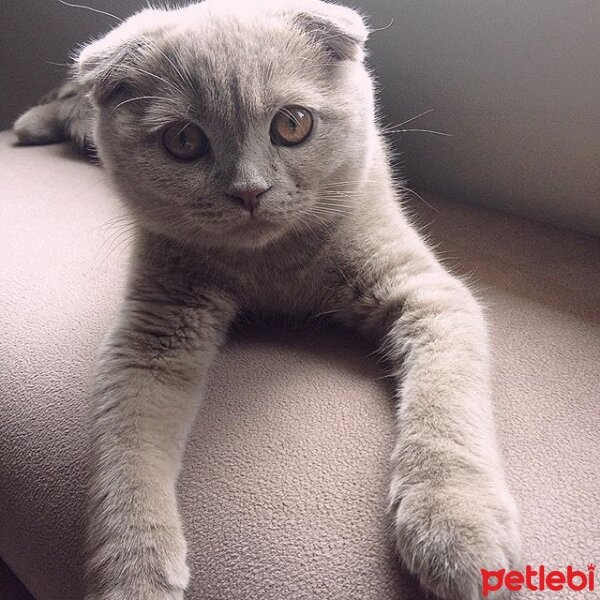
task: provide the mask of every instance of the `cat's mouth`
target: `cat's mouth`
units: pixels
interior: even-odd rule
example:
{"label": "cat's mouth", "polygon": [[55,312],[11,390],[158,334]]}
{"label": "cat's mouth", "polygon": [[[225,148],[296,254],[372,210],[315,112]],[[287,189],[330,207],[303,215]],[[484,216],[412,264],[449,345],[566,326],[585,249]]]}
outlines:
{"label": "cat's mouth", "polygon": [[235,228],[235,232],[255,234],[271,231],[278,229],[282,226],[263,216],[257,215],[248,218],[245,222],[240,224]]}
{"label": "cat's mouth", "polygon": [[239,229],[272,227],[270,228],[281,226],[281,222],[266,211],[261,209],[259,209],[252,212],[248,212],[244,211],[238,223],[237,228]]}

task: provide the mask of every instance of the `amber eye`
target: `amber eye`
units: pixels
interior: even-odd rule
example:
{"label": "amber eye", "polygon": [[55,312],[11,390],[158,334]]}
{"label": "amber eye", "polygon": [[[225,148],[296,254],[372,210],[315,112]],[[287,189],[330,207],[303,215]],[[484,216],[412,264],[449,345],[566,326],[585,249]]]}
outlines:
{"label": "amber eye", "polygon": [[164,148],[173,156],[181,160],[190,161],[198,158],[205,154],[208,149],[208,139],[202,130],[196,125],[190,122],[178,122],[167,127],[163,132],[162,141]]}
{"label": "amber eye", "polygon": [[271,123],[270,132],[272,142],[277,145],[292,146],[300,144],[310,136],[313,128],[313,117],[309,110],[300,106],[288,106],[279,110]]}

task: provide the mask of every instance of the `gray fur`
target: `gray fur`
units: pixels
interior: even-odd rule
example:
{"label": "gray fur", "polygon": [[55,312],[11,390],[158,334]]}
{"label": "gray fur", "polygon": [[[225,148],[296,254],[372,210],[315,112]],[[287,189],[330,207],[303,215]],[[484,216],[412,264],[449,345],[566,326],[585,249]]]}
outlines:
{"label": "gray fur", "polygon": [[[185,441],[212,358],[238,314],[325,315],[379,341],[398,384],[398,436],[393,456],[389,505],[400,557],[426,588],[447,599],[475,600],[481,597],[481,569],[514,568],[519,556],[518,512],[506,484],[495,439],[490,398],[486,329],[480,308],[464,284],[446,272],[403,215],[383,139],[376,124],[372,81],[362,62],[367,29],[355,11],[315,0],[238,4],[231,1],[211,0],[174,11],[146,9],[82,51],[71,91],[27,112],[14,126],[22,143],[51,142],[68,135],[95,147],[138,227],[127,295],[101,351],[93,400],[92,471],[88,536],[87,600],[181,600],[187,583],[186,550],[176,505],[175,487]],[[168,157],[157,140],[165,125],[184,119],[198,123],[210,138],[210,154],[189,164]],[[316,119],[313,135],[296,147],[274,146],[269,139],[269,122],[280,107],[297,104],[312,109]],[[258,183],[268,186],[256,215],[251,215],[225,193],[228,188]]]}
{"label": "gray fur", "polygon": [[89,152],[95,150],[92,139],[93,117],[93,108],[87,94],[83,93],[80,85],[74,81],[68,81],[42,98],[39,105],[35,106],[22,115],[14,124],[13,128],[20,143],[25,145],[54,143],[71,139],[82,151]]}

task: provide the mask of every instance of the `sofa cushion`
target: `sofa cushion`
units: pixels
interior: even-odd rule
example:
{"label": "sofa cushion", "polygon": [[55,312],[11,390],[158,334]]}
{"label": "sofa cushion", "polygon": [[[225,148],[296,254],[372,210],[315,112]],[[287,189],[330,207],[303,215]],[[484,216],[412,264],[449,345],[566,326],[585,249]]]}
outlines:
{"label": "sofa cushion", "polygon": [[[392,393],[368,347],[351,333],[243,326],[235,332],[212,369],[206,397],[191,436],[180,484],[180,502],[190,548],[191,600],[303,600],[307,599],[414,600],[421,598],[414,582],[398,565],[390,549],[385,512],[387,465],[393,434]],[[12,133],[0,134],[0,332],[0,555],[37,600],[81,600],[82,524],[86,473],[87,402],[96,348],[113,315],[122,290],[130,234],[102,169],[74,155],[67,145],[29,148],[12,147]],[[600,554],[599,436],[600,326],[600,240],[483,210],[428,198],[431,208],[418,201],[408,204],[454,271],[467,274],[488,308],[495,362],[495,397],[498,427],[511,485],[522,508],[526,564],[585,566]]]}

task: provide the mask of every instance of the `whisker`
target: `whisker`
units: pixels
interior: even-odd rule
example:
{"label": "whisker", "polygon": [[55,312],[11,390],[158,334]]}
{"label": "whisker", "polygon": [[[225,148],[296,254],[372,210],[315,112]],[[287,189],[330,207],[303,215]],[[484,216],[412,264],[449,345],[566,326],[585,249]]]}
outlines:
{"label": "whisker", "polygon": [[331,199],[317,198],[317,201],[319,205],[323,207],[342,208],[349,208],[355,205],[357,202],[339,202],[331,201]]}
{"label": "whisker", "polygon": [[[94,263],[102,253],[104,256],[99,266],[103,268],[106,262],[117,248],[123,248],[126,243],[130,242],[134,239],[137,226],[133,225],[134,226],[128,226],[120,229],[109,237],[105,238],[95,254]],[[107,244],[109,245],[107,250]]]}
{"label": "whisker", "polygon": [[347,206],[326,206],[319,204],[314,207],[319,209],[324,213],[329,211],[333,214],[335,212],[340,212],[346,214],[352,211],[354,207],[349,205]]}
{"label": "whisker", "polygon": [[324,214],[347,214],[348,211],[346,207],[333,207],[327,206],[317,205],[313,207],[312,206],[312,210],[316,212],[320,212]]}
{"label": "whisker", "polygon": [[408,132],[421,132],[435,134],[442,136],[449,137],[453,137],[453,134],[441,132],[435,130],[423,129],[391,129],[384,132],[387,134],[392,134]]}
{"label": "whisker", "polygon": [[342,207],[350,207],[356,204],[355,202],[347,201],[337,198],[331,198],[324,196],[317,196],[316,198],[321,206]]}
{"label": "whisker", "polygon": [[316,195],[319,197],[330,199],[340,199],[358,197],[363,196],[365,192],[358,190],[349,192],[333,191],[325,191]]}
{"label": "whisker", "polygon": [[281,112],[287,116],[293,123],[299,127],[301,127],[301,125],[297,118],[287,109],[285,108],[281,108],[280,111]]}
{"label": "whisker", "polygon": [[389,23],[383,27],[379,28],[371,29],[369,29],[369,33],[377,33],[386,30],[394,25],[394,17],[392,17]]}
{"label": "whisker", "polygon": [[166,98],[159,96],[137,96],[139,97],[130,98],[123,101],[116,105],[112,111],[113,112],[119,108],[120,107],[131,102],[147,99],[167,100],[168,102],[168,98]]}
{"label": "whisker", "polygon": [[313,211],[306,211],[305,215],[310,216],[314,218],[320,223],[325,226],[329,226],[330,222],[326,220],[323,216]]}
{"label": "whisker", "polygon": [[[320,239],[318,234],[312,227],[308,222],[306,219],[302,219],[302,217],[305,213],[305,211],[299,211],[299,213],[297,213],[297,218],[300,224],[304,227],[314,236],[316,240]],[[303,229],[299,229],[301,230],[299,231],[303,233]]]}
{"label": "whisker", "polygon": [[404,186],[397,183],[394,185],[400,189],[410,193],[417,197],[418,198],[427,206],[439,214],[443,214],[439,210],[426,201],[423,197],[414,190],[411,189],[405,186]]}
{"label": "whisker", "polygon": [[90,229],[91,232],[95,232],[101,230],[106,231],[121,226],[125,223],[133,223],[132,215],[120,215],[98,225]]}
{"label": "whisker", "polygon": [[326,183],[322,184],[322,187],[327,187],[342,186],[348,184],[372,183],[377,183],[377,180],[363,179],[361,180],[353,180],[333,182]]}
{"label": "whisker", "polygon": [[114,68],[119,70],[126,71],[130,70],[136,72],[141,73],[154,78],[170,86],[176,91],[181,94],[183,94],[183,90],[172,82],[154,73],[148,71],[137,66],[120,64],[115,64]]}
{"label": "whisker", "polygon": [[174,54],[178,57],[178,60],[180,67],[184,74],[184,82],[187,83],[190,89],[194,90],[196,86],[192,72],[188,63],[190,62],[183,57],[181,49],[175,46],[173,49]]}
{"label": "whisker", "polygon": [[67,2],[64,0],[57,0],[62,4],[69,7],[83,9],[88,10],[92,12],[108,16],[122,23],[125,20],[117,16],[106,11],[105,11],[84,5],[76,4]]}
{"label": "whisker", "polygon": [[179,68],[177,66],[169,57],[166,53],[159,48],[157,43],[153,40],[148,39],[154,49],[158,52],[167,60],[174,70],[178,75],[182,82],[183,83],[189,83],[183,75]]}
{"label": "whisker", "polygon": [[331,314],[342,312],[342,309],[331,309],[333,310],[328,310],[317,313],[313,315],[312,315],[311,319],[315,319]]}
{"label": "whisker", "polygon": [[346,68],[348,67],[347,63],[343,61],[338,63],[339,62],[324,62],[313,59],[306,57],[299,56],[295,57],[290,57],[285,63],[302,61],[307,62],[319,67],[334,68]]}
{"label": "whisker", "polygon": [[[389,126],[393,128],[401,127],[409,123],[414,121],[419,118],[431,113],[434,112],[434,109],[429,109],[425,111],[399,124]],[[385,129],[385,126],[384,128],[381,129]]]}
{"label": "whisker", "polygon": [[67,67],[67,68],[72,66],[72,63],[61,63],[50,61],[45,61],[45,64],[50,64],[48,65],[63,67]]}
{"label": "whisker", "polygon": [[349,210],[355,205],[351,204],[328,204],[321,202],[319,202],[318,207],[324,210]]}

